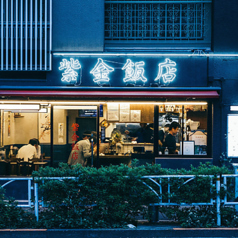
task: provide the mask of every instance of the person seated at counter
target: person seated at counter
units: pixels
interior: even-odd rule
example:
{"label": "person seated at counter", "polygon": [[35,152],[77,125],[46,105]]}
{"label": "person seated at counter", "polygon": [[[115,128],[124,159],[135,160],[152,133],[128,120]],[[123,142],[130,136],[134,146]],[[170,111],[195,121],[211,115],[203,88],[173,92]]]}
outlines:
{"label": "person seated at counter", "polygon": [[181,127],[179,123],[175,122],[172,122],[169,127],[169,134],[166,136],[165,141],[163,144],[164,149],[165,148],[167,147],[169,151],[169,154],[178,154],[178,150],[176,148],[176,140],[175,136],[176,136],[178,132]]}
{"label": "person seated at counter", "polygon": [[29,142],[29,144],[23,146],[19,149],[17,154],[16,157],[17,158],[22,159],[23,157],[24,161],[24,162],[28,162],[28,158],[29,159],[37,158],[37,151],[36,149],[38,145],[38,141],[37,143],[36,139],[30,139]]}
{"label": "person seated at counter", "polygon": [[132,141],[137,141],[137,143],[146,143],[144,142],[151,143],[153,140],[153,131],[150,126],[147,126],[147,123],[140,123],[140,128],[139,128],[134,132],[130,132],[127,130],[126,129],[125,134],[130,135],[128,136],[133,137]]}

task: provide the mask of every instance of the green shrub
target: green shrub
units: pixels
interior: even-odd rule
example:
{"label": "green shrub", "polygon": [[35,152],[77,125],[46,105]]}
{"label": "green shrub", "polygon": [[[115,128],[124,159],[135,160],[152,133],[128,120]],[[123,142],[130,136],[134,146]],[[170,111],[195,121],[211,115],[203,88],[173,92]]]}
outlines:
{"label": "green shrub", "polygon": [[[127,224],[135,221],[136,216],[140,214],[147,216],[147,208],[149,204],[157,201],[156,197],[139,179],[145,172],[143,168],[130,168],[124,165],[107,167],[99,169],[93,168],[84,168],[79,165],[73,166],[72,171],[64,170],[65,166],[61,164],[59,169],[51,169],[56,172],[57,176],[69,176],[65,171],[69,171],[70,176],[75,176],[76,180],[45,180],[44,183],[40,183],[40,187],[44,201],[48,209],[41,212],[39,222],[43,227],[50,228],[109,228],[122,227]],[[44,169],[39,171],[38,176],[46,175]],[[52,170],[49,174],[52,176]]]}
{"label": "green shrub", "polygon": [[0,229],[6,228],[10,228],[14,229],[19,228],[34,228],[35,226],[36,220],[34,215],[30,212],[25,211],[21,208],[17,206],[17,202],[12,198],[6,198],[5,195],[4,190],[1,186],[0,189]]}
{"label": "green shrub", "polygon": [[[112,228],[123,227],[129,223],[136,223],[136,219],[140,215],[149,220],[151,219],[151,213],[152,209],[148,209],[150,203],[160,203],[160,188],[152,181],[141,177],[148,175],[195,175],[195,177],[189,181],[184,178],[179,178],[161,179],[163,194],[162,198],[163,202],[171,201],[179,204],[183,203],[208,202],[212,199],[216,199],[216,192],[215,187],[210,184],[210,177],[206,176],[202,177],[198,175],[217,175],[233,173],[225,167],[219,167],[208,164],[201,164],[196,168],[192,166],[190,170],[181,169],[179,170],[165,169],[158,165],[149,165],[137,166],[137,162],[135,159],[129,167],[124,165],[116,166],[103,167],[99,169],[88,167],[83,167],[79,164],[71,167],[63,163],[57,168],[47,167],[33,173],[34,180],[39,183],[39,198],[44,197],[44,201],[45,207],[41,208],[39,216],[39,222],[36,223],[33,214],[25,211],[21,208],[17,207],[17,203],[12,199],[6,200],[2,190],[0,194],[0,228],[27,228],[31,227],[48,228]],[[160,212],[165,214],[169,218],[177,221],[184,227],[216,227],[216,211],[215,206],[208,206],[184,207],[179,205],[177,206],[160,206]],[[233,207],[221,207],[222,223],[223,226],[237,227],[238,223],[236,212]],[[48,180],[43,177],[74,177],[74,179]],[[230,198],[232,197],[222,189],[220,193],[222,199],[226,194]],[[234,188],[234,183],[230,182],[227,186]],[[168,195],[168,186],[170,186],[171,193]],[[212,182],[215,183],[215,176]]]}

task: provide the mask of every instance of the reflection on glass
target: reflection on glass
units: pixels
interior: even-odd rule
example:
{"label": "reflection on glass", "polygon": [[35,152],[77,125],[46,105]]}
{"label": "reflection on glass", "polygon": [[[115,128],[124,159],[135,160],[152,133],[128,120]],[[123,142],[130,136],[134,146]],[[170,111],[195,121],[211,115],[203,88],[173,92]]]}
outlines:
{"label": "reflection on glass", "polygon": [[184,137],[185,141],[194,141],[194,154],[197,155],[207,155],[207,105],[185,105],[184,108],[184,115],[185,123],[184,127],[185,131],[184,133],[185,135]]}
{"label": "reflection on glass", "polygon": [[169,155],[169,154],[192,155],[207,155],[207,105],[183,105],[185,106],[179,105],[159,105],[159,127],[158,138],[159,154]]}
{"label": "reflection on glass", "polygon": [[180,141],[182,140],[181,131],[182,114],[175,105],[167,105],[164,107],[160,106],[159,117],[159,129],[158,136],[159,154],[166,154],[164,155],[173,154],[179,154],[180,152]]}
{"label": "reflection on glass", "polygon": [[[128,157],[140,159],[140,157],[147,155],[152,155],[154,150],[154,126],[153,122],[154,118],[154,105],[139,104],[119,103],[117,107],[119,112],[120,116],[118,120],[112,120],[108,115],[108,110],[112,110],[106,106],[108,105],[104,105],[104,117],[100,117],[100,126],[102,145],[108,150],[104,150],[106,156],[111,156],[109,155]],[[107,122],[105,125],[105,121]]]}

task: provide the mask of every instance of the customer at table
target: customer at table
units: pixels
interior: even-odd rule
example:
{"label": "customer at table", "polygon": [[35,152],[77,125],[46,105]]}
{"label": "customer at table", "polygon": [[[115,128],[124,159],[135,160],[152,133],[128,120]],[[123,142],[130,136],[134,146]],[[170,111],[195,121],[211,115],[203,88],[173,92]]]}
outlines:
{"label": "customer at table", "polygon": [[[91,132],[89,131],[85,131],[83,134],[83,139],[77,142],[74,146],[72,150],[68,159],[68,164],[71,165],[75,165],[79,163],[80,164],[84,167],[88,166],[87,165],[88,159],[91,155],[90,147],[90,143],[89,139],[91,138]],[[94,149],[93,153],[96,153],[96,147],[94,147]]]}
{"label": "customer at table", "polygon": [[41,148],[39,140],[36,138],[33,139],[37,141],[36,152],[36,157],[40,159],[41,157]]}
{"label": "customer at table", "polygon": [[178,150],[176,148],[176,138],[175,138],[178,132],[180,127],[179,123],[175,122],[172,122],[169,127],[169,134],[166,136],[165,141],[163,145],[164,149],[165,148],[167,147],[169,151],[169,154],[177,154],[178,152]]}
{"label": "customer at table", "polygon": [[37,143],[36,139],[30,139],[29,142],[29,144],[22,146],[18,151],[16,158],[22,159],[23,157],[24,161],[24,162],[28,162],[28,159],[37,158],[37,153],[36,149],[38,144]]}

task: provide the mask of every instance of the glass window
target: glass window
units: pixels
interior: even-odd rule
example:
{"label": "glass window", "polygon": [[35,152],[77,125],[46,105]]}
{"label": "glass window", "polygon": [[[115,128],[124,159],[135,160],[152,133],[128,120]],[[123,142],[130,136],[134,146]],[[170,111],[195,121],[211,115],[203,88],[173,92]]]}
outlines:
{"label": "glass window", "polygon": [[[91,152],[92,150],[90,142],[91,142],[91,136],[93,133],[94,141],[94,147],[96,147],[97,127],[96,128],[97,120],[97,106],[86,106],[82,105],[72,106],[69,105],[65,106],[54,106],[54,115],[53,119],[54,133],[54,139],[53,143],[54,149],[54,164],[57,166],[59,162],[69,163],[73,165],[80,162],[84,166],[90,166],[92,162],[91,160],[92,156]],[[83,141],[83,147],[78,146],[78,141]],[[85,151],[82,151],[81,148],[85,148]],[[96,152],[94,152],[94,156],[96,157]]]}
{"label": "glass window", "polygon": [[142,164],[146,161],[142,161],[145,157],[149,160],[146,162],[152,162],[154,154],[154,108],[154,104],[148,104],[118,103],[110,103],[103,105],[103,116],[99,118],[100,124],[99,123],[101,134],[100,157],[100,161],[102,165],[117,164],[123,163],[128,165],[131,161],[131,159],[138,159],[140,164]]}
{"label": "glass window", "polygon": [[0,175],[20,175],[25,176],[30,175],[33,171],[45,166],[50,163],[51,122],[50,115],[50,109],[47,105],[33,104],[13,104],[7,103],[9,104],[2,104],[2,108],[6,108],[1,111],[1,137],[0,160],[2,161],[0,171]]}
{"label": "glass window", "polygon": [[210,47],[211,36],[211,6],[212,0],[208,1],[201,0],[196,2],[190,0],[182,1],[178,0],[168,1],[149,1],[151,2],[141,0],[139,1],[126,0],[122,1],[116,0],[105,0],[105,43],[109,45],[115,43],[123,43],[123,47],[126,44],[133,44],[134,47],[136,43],[153,43],[166,45],[166,43],[175,44],[177,45],[186,43],[187,47],[191,44],[195,44],[196,46],[203,45]]}
{"label": "glass window", "polygon": [[159,105],[159,116],[158,147],[159,155],[202,155],[207,156],[207,103],[197,104],[191,104],[185,105],[175,104],[171,103],[171,104],[165,103],[167,104]]}

